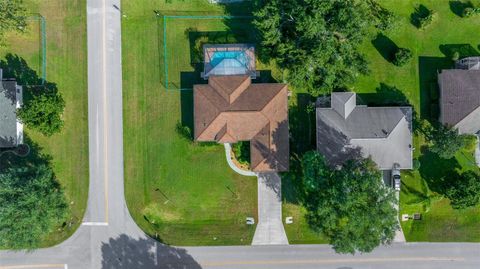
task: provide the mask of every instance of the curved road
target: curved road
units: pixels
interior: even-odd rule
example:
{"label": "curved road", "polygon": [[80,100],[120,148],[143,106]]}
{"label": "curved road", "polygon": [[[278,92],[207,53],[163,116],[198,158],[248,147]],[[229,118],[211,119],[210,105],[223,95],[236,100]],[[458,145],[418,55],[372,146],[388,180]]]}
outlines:
{"label": "curved road", "polygon": [[379,248],[372,253],[363,255],[337,255],[326,245],[214,247],[201,247],[179,248],[162,245],[147,237],[135,224],[129,214],[124,198],[123,168],[122,114],[121,30],[120,23],[121,17],[119,0],[87,0],[88,46],[88,66],[90,181],[88,206],[83,224],[72,237],[55,247],[27,252],[0,251],[0,269],[41,268],[68,268],[72,269],[121,268],[183,268],[334,268],[338,269],[385,268],[480,268],[480,244],[397,244]]}

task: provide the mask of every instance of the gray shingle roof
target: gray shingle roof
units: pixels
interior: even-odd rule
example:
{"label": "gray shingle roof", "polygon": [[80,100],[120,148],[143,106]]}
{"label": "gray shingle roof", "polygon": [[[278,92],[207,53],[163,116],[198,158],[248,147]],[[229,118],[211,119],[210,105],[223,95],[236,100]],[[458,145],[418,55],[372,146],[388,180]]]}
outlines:
{"label": "gray shingle roof", "polygon": [[17,146],[17,130],[16,107],[16,82],[12,81],[2,80],[0,77],[0,148],[8,148]]}
{"label": "gray shingle roof", "polygon": [[370,156],[376,162],[380,169],[390,169],[395,162],[400,164],[403,169],[409,169],[412,167],[411,146],[412,143],[411,120],[412,111],[410,107],[376,107],[356,106],[346,119],[332,108],[317,108],[317,149],[328,159],[331,164],[335,165],[343,163],[345,160],[358,157],[361,155],[365,157]]}
{"label": "gray shingle roof", "polygon": [[[458,124],[470,114],[480,107],[480,70],[467,70],[454,69],[450,70],[443,70],[438,76],[438,81],[440,89],[440,94],[441,98],[440,103],[441,114],[440,121],[444,124],[452,126],[456,126]],[[480,122],[477,122],[477,126],[470,126],[479,131],[480,129]]]}

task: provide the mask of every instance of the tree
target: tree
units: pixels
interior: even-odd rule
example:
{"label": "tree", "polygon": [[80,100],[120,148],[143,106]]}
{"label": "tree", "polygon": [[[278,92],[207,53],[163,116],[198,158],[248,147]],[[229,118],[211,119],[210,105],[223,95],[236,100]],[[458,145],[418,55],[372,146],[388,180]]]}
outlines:
{"label": "tree", "polygon": [[466,136],[459,134],[457,129],[452,128],[439,124],[438,127],[432,129],[428,134],[427,139],[432,142],[430,149],[433,152],[438,154],[441,158],[448,159],[452,158],[458,151],[467,145]]}
{"label": "tree", "polygon": [[65,103],[61,95],[60,95],[55,88],[54,90],[46,88],[38,91],[18,110],[18,115],[22,122],[28,126],[28,127],[38,131],[47,136],[50,136],[60,131],[63,125],[63,121],[61,117],[65,107]]}
{"label": "tree", "polygon": [[411,21],[416,27],[420,29],[424,29],[433,22],[434,18],[436,14],[434,10],[432,10],[421,4],[415,8],[415,10],[411,16]]}
{"label": "tree", "polygon": [[0,3],[0,44],[3,44],[4,40],[3,39],[5,33],[11,31],[16,31],[23,32],[26,27],[26,20],[27,16],[26,14],[26,10],[23,4],[23,0],[1,0]]}
{"label": "tree", "polygon": [[386,31],[393,29],[397,24],[398,19],[393,12],[383,7],[375,0],[367,0],[367,4],[368,4],[372,14],[375,21],[375,27],[379,29],[379,30]]}
{"label": "tree", "polygon": [[392,241],[398,228],[397,212],[394,206],[396,200],[393,190],[384,186],[381,173],[371,159],[348,160],[340,170],[332,169],[326,164],[324,157],[315,151],[305,153],[302,162],[303,173],[304,204],[307,210],[307,219],[309,224],[313,229],[326,235],[337,252],[342,253],[369,252],[379,245],[388,243]]}
{"label": "tree", "polygon": [[260,35],[263,53],[269,57],[275,59],[279,66],[288,70],[288,80],[293,86],[305,89],[316,96],[322,93],[345,86],[355,80],[358,75],[369,73],[366,59],[358,50],[359,45],[369,35],[373,20],[368,6],[364,1],[350,0],[341,1],[335,0],[279,0],[263,1],[257,0],[254,15],[254,23]]}
{"label": "tree", "polygon": [[38,247],[41,239],[55,228],[66,216],[68,208],[63,193],[55,179],[54,175],[51,169],[44,165],[21,168],[11,168],[4,171],[0,172],[0,248],[17,249],[23,248],[32,249]]}
{"label": "tree", "polygon": [[411,51],[409,49],[403,48],[398,48],[394,55],[393,63],[397,66],[402,66],[409,62],[411,59],[413,55]]}
{"label": "tree", "polygon": [[450,199],[452,207],[459,209],[474,206],[478,204],[480,199],[480,176],[472,171],[468,171],[455,178],[450,180],[446,192],[446,196]]}

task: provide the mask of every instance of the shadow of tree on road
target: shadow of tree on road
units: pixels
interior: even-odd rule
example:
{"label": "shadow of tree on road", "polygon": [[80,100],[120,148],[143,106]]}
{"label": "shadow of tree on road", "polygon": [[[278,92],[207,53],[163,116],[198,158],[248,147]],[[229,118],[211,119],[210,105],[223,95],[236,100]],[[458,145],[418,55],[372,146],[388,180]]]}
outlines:
{"label": "shadow of tree on road", "polygon": [[173,247],[156,242],[152,239],[139,238],[138,240],[123,234],[115,238],[111,238],[108,243],[102,243],[102,269],[148,269],[153,268],[180,269],[201,269],[201,266],[189,255],[185,249]]}

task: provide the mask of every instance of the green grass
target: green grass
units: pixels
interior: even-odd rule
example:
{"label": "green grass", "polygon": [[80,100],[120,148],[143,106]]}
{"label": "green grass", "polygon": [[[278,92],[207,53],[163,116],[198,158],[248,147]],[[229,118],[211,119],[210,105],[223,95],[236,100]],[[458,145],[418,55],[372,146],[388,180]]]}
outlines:
{"label": "green grass", "polygon": [[400,196],[400,214],[405,214],[422,213],[422,221],[413,221],[401,222],[407,241],[451,241],[474,242],[480,241],[480,205],[460,210],[456,210],[452,208],[448,199],[443,197],[438,193],[442,193],[442,182],[444,177],[454,171],[461,173],[471,169],[480,172],[476,166],[472,152],[460,151],[453,159],[447,160],[442,160],[436,155],[426,151],[421,157],[422,166],[416,171],[407,172],[403,178],[402,190]]}
{"label": "green grass", "polygon": [[[203,1],[175,2],[169,5],[159,1],[134,1],[124,3],[123,10],[128,16],[123,22],[123,59],[125,178],[126,197],[129,209],[137,224],[146,232],[164,242],[177,245],[229,245],[250,244],[256,227],[245,225],[245,218],[249,216],[257,217],[257,189],[256,178],[240,176],[230,169],[226,161],[223,147],[219,145],[200,145],[193,143],[183,134],[179,134],[176,127],[179,122],[187,126],[192,126],[193,99],[191,91],[168,91],[164,88],[163,19],[155,16],[153,10],[170,11],[186,10],[193,11],[198,10],[222,13],[218,6],[207,4]],[[177,53],[171,56],[170,74],[180,77],[182,72],[189,72],[193,70],[190,57],[190,42],[184,30],[194,26],[206,31],[222,31],[228,29],[219,19],[210,22],[191,24],[191,20],[169,22],[168,35],[169,43]]]}
{"label": "green grass", "polygon": [[[401,20],[397,29],[373,42],[367,41],[362,49],[370,63],[371,74],[367,76],[362,76],[353,87],[365,103],[380,104],[402,103],[405,97],[421,118],[429,120],[436,117],[431,110],[431,106],[437,101],[431,99],[430,90],[435,90],[437,69],[452,68],[453,62],[449,59],[452,49],[460,50],[461,57],[478,54],[480,20],[476,18],[461,18],[451,11],[448,1],[427,0],[403,1],[381,1],[384,6],[398,14]],[[454,160],[442,161],[427,152],[421,152],[425,144],[422,137],[414,136],[415,157],[420,159],[421,163],[420,171],[404,172],[403,183],[400,199],[401,213],[422,213],[424,220],[403,222],[402,225],[407,241],[480,241],[480,225],[479,218],[480,206],[475,207],[464,210],[453,210],[447,198],[442,199],[435,191],[438,187],[439,183],[437,179],[452,169],[463,171],[467,169],[477,169],[472,163],[472,153],[459,153]],[[410,15],[414,10],[415,4],[421,4],[436,11],[436,16],[432,24],[424,30],[419,30],[410,23]],[[413,51],[414,56],[412,61],[404,67],[396,67],[383,56],[395,46],[407,48]],[[391,90],[395,86],[399,91]]]}
{"label": "green grass", "polygon": [[[47,48],[47,81],[55,83],[67,103],[63,117],[65,125],[61,133],[48,137],[43,136],[33,131],[26,129],[26,135],[41,148],[41,152],[51,156],[51,163],[57,178],[65,192],[67,200],[70,205],[70,215],[67,222],[72,223],[64,228],[60,228],[45,238],[42,246],[50,246],[59,243],[69,237],[80,224],[85,211],[88,192],[88,140],[87,107],[87,68],[85,0],[71,0],[67,1],[59,0],[25,0],[29,13],[42,15],[46,18]],[[29,67],[36,71],[41,77],[41,50],[39,28],[38,22],[30,21],[29,31],[24,34],[8,34],[7,43],[5,47],[0,48],[0,55],[2,59],[8,53],[16,54],[27,61]]]}

